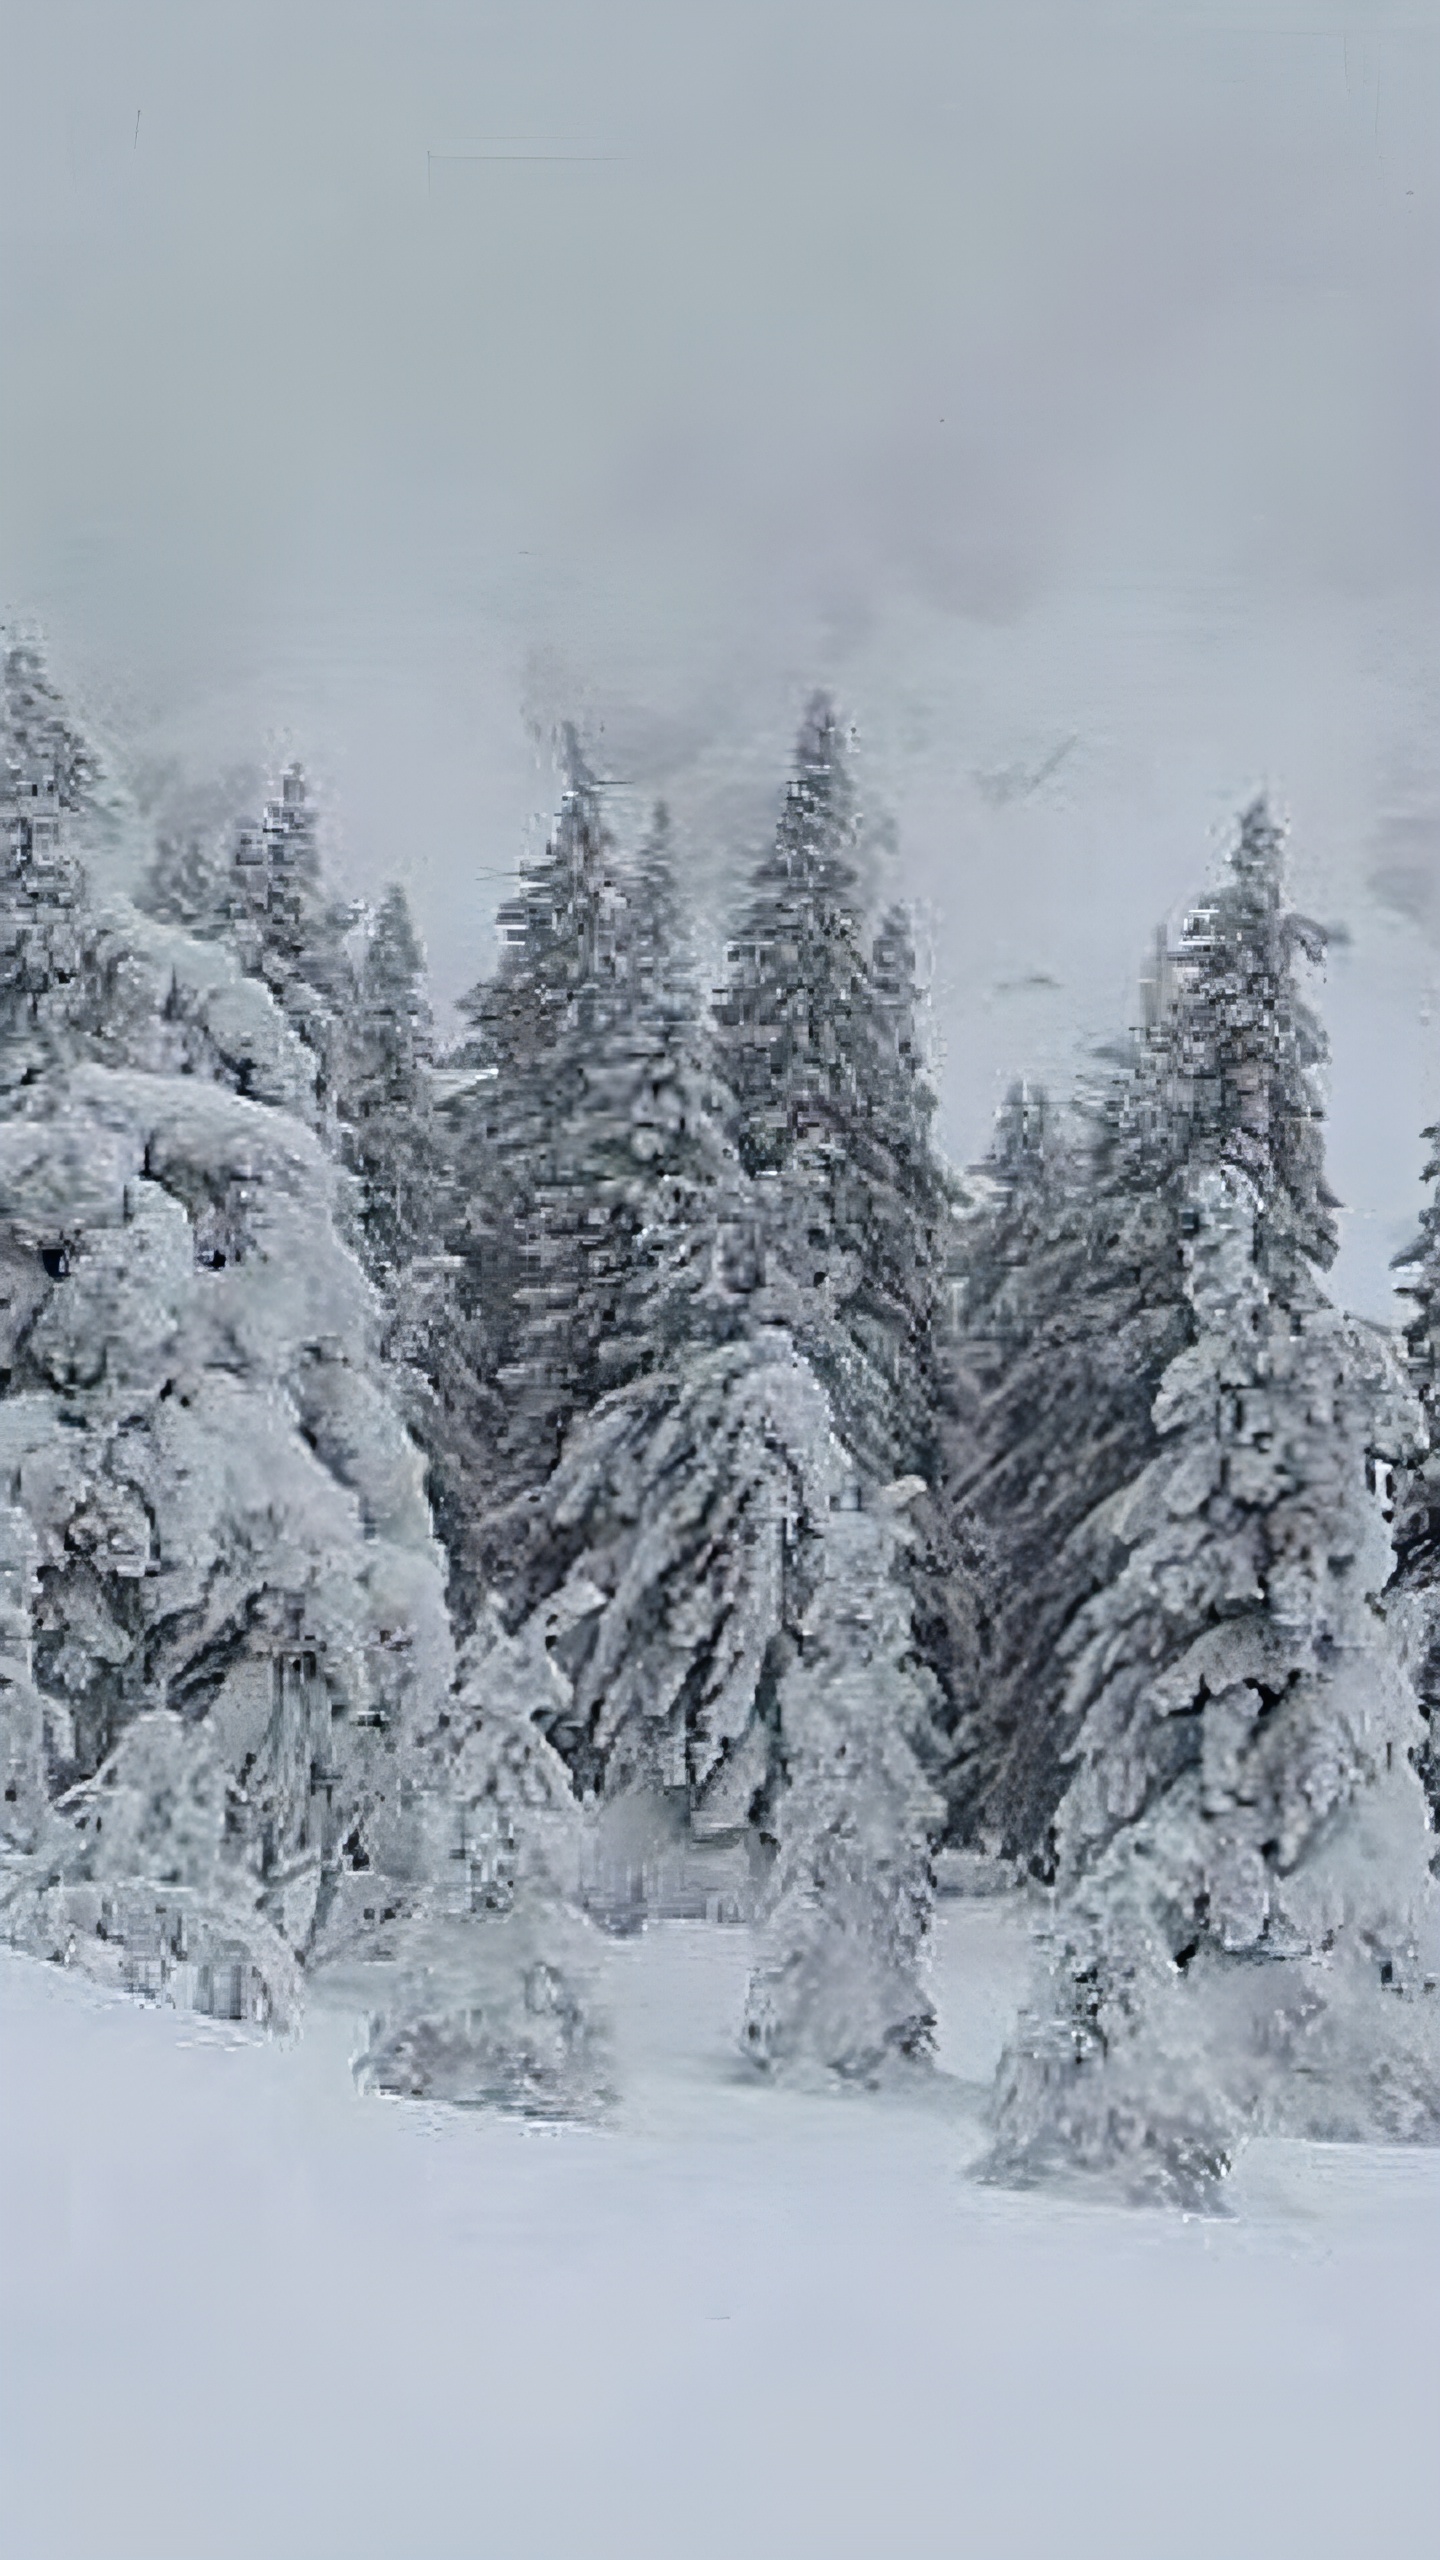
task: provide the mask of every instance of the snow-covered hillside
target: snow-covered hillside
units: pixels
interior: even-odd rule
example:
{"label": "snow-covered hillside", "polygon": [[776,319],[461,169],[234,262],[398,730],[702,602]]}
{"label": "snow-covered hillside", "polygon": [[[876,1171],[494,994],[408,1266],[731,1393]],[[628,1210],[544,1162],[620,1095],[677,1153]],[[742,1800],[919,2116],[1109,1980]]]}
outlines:
{"label": "snow-covered hillside", "polygon": [[1440,2154],[1255,2142],[1230,2183],[1227,2219],[1136,2213],[980,2188],[964,2172],[984,2144],[977,2111],[1026,1974],[1019,1900],[942,1904],[935,1958],[941,2072],[915,2095],[813,2097],[764,2084],[732,2058],[752,1949],[745,1931],[674,1922],[607,1946],[623,2099],[604,2128],[536,2130],[515,2119],[357,2095],[349,2071],[362,2021],[321,1977],[301,2036],[282,2042],[128,2001],[18,1955],[2,1954],[0,2511],[9,2560],[651,2560],[1020,2560],[1063,2552],[1068,2560],[1352,2560],[1360,2552],[1419,2553],[1433,2532],[1440,2365]]}

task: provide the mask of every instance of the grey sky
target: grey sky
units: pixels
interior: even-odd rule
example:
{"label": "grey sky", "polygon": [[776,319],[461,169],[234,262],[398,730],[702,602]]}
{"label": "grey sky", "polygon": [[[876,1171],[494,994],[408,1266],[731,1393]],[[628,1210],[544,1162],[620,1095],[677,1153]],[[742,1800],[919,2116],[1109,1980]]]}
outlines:
{"label": "grey sky", "polygon": [[533,732],[577,711],[613,772],[671,799],[708,908],[762,833],[804,693],[826,680],[856,723],[865,784],[898,821],[900,885],[921,902],[934,978],[946,1141],[963,1158],[980,1147],[1000,1083],[1020,1067],[1064,1078],[1083,1043],[1124,1021],[1153,924],[1202,884],[1241,802],[1263,784],[1292,823],[1298,896],[1353,932],[1323,991],[1336,1051],[1331,1171],[1351,1210],[1340,1282],[1354,1304],[1386,1312],[1385,1261],[1418,1205],[1419,1123],[1440,1111],[1440,466],[1440,0],[1422,8],[936,5],[517,0],[507,6],[5,0],[0,597],[47,628],[58,668],[117,735],[218,767],[298,749],[321,778],[340,863],[360,889],[407,878],[446,997],[490,964],[497,878],[544,826],[555,786]]}

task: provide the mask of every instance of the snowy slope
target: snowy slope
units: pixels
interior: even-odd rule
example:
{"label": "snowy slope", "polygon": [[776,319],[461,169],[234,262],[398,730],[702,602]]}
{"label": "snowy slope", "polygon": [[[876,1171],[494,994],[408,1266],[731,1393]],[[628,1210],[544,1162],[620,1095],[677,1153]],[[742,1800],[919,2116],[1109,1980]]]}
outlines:
{"label": "snowy slope", "polygon": [[130,2004],[19,1957],[0,1953],[3,2170],[2,2516],[8,2560],[615,2560],[1015,2560],[1062,2551],[1068,2560],[1312,2560],[1425,2550],[1433,2531],[1440,2374],[1440,2155],[1257,2144],[1242,2165],[1228,2222],[1129,2213],[980,2190],[962,2172],[981,2145],[974,2112],[1024,1976],[1021,1913],[1013,1903],[942,1906],[936,1965],[945,2076],[918,2098],[793,2097],[752,2082],[727,2060],[750,1954],[745,1933],[674,1923],[608,1948],[628,2093],[610,2129],[561,2132],[353,2094],[354,2017],[321,2007],[289,2046]]}

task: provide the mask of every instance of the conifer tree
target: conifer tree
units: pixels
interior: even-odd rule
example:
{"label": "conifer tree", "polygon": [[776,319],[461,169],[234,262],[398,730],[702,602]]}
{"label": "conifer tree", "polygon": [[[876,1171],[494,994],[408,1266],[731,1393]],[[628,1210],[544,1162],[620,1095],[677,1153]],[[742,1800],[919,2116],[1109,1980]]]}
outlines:
{"label": "conifer tree", "polygon": [[574,1909],[579,1879],[581,1820],[565,1766],[546,1738],[544,1725],[563,1713],[569,1690],[537,1619],[512,1638],[493,1606],[485,1605],[461,1654],[455,1691],[445,1713],[410,1755],[410,1825],[419,1832],[407,1864],[419,1882],[404,1922],[385,1933],[386,1993],[357,2071],[365,2085],[397,2094],[503,2107],[545,2116],[589,2115],[612,2094],[608,2025],[594,1983],[587,1928]]}
{"label": "conifer tree", "polygon": [[686,1340],[724,1338],[716,1316],[729,1262],[742,1257],[746,1183],[727,1126],[730,1101],[714,1070],[711,1035],[695,989],[668,821],[662,808],[635,857],[623,861],[603,824],[597,786],[571,733],[567,738],[569,786],[550,850],[504,916],[511,940],[497,977],[466,1002],[477,1033],[461,1055],[480,1080],[452,1106],[450,1245],[456,1261],[427,1365],[438,1378],[439,1352],[465,1332],[473,1373],[487,1378],[494,1446],[478,1505],[459,1488],[449,1512],[461,1616],[484,1586],[496,1584],[514,1616],[531,1610],[566,1570],[565,1542],[556,1543],[539,1496],[569,1430],[616,1384],[665,1363]]}
{"label": "conifer tree", "polygon": [[1226,881],[1189,915],[1166,977],[1165,998],[1085,1102],[1090,1142],[1073,1168],[1060,1163],[1009,1307],[1003,1355],[981,1400],[973,1467],[960,1495],[962,1538],[989,1553],[994,1598],[982,1692],[960,1730],[955,1825],[1049,1868],[1049,1826],[1065,1787],[1065,1755],[1074,1737],[1063,1715],[1059,1648],[1070,1620],[1116,1565],[1102,1506],[1154,1456],[1153,1404],[1163,1372],[1194,1332],[1184,1285],[1183,1230],[1192,1175],[1204,1165],[1234,1165],[1256,1184],[1259,1263],[1280,1304],[1303,1303],[1335,1252],[1334,1203],[1324,1181],[1317,1072],[1326,1054],[1323,1031],[1299,989],[1297,963],[1321,957],[1324,936],[1284,903],[1282,840],[1262,802],[1245,812]]}
{"label": "conifer tree", "polygon": [[760,1329],[710,1347],[699,1344],[606,1397],[575,1431],[544,1495],[544,1516],[555,1551],[571,1555],[566,1589],[602,1594],[575,1653],[573,1703],[554,1737],[586,1792],[645,1786],[680,1799],[700,1832],[742,1830],[766,1797],[772,1776],[775,1685],[807,1603],[817,1536],[848,1471],[826,1399],[810,1368],[783,1331]]}
{"label": "conifer tree", "polygon": [[1265,1200],[1248,1173],[1224,1161],[1195,1169],[1184,1258],[1196,1338],[1168,1367],[1156,1405],[1157,1456],[1108,1506],[1107,1532],[1122,1562],[1071,1623],[1064,1643],[1065,1719],[1078,1732],[1072,1781],[1058,1814],[1058,1883],[1046,1971],[998,2078],[994,2176],[1095,2175],[1133,2194],[1202,2201],[1248,2128],[1334,2138],[1434,2138],[1440,2134],[1440,1901],[1427,1869],[1423,1797],[1412,1765],[1416,1706],[1376,1606],[1392,1557],[1377,1471],[1413,1446],[1417,1417],[1382,1338],[1336,1313],[1313,1291],[1286,1304],[1267,1247]]}
{"label": "conifer tree", "polygon": [[403,888],[392,884],[381,905],[366,943],[347,1031],[344,1091],[345,1160],[360,1183],[359,1237],[365,1266],[379,1285],[391,1285],[411,1261],[434,1250],[441,1223],[441,1154],[432,1091],[433,1028],[424,988],[424,961]]}
{"label": "conifer tree", "polygon": [[33,1614],[38,1591],[39,1540],[24,1510],[13,1501],[0,1505],[0,1856],[7,1852],[32,1853],[41,1845],[52,1819],[50,1808],[57,1769],[73,1757],[73,1729],[61,1702],[47,1699],[34,1683]]}
{"label": "conifer tree", "polygon": [[15,642],[4,651],[3,764],[0,768],[0,1039],[4,1052],[3,1093],[9,1098],[71,1049],[73,1033],[88,1019],[93,1005],[94,955],[85,873],[70,840],[69,823],[89,805],[98,776],[98,761],[73,726],[34,646]]}
{"label": "conifer tree", "polygon": [[315,810],[299,763],[284,771],[279,800],[268,803],[259,827],[240,827],[234,841],[226,900],[227,933],[246,971],[262,979],[319,1062],[318,1093],[324,1130],[332,1147],[337,1143],[337,1118],[345,1073],[345,1026],[354,1002],[354,974],[346,940],[356,920],[354,908],[329,896],[323,879]]}
{"label": "conifer tree", "polygon": [[[32,1807],[4,1926],[40,1951],[105,1944],[174,1970],[153,1895],[163,1887],[191,1939],[211,1910],[216,1963],[231,1940],[219,1904],[302,1945],[328,1869],[364,1851],[365,1825],[387,1792],[387,1765],[418,1701],[448,1680],[450,1638],[418,1459],[372,1367],[373,1298],[337,1231],[337,1171],[284,1098],[308,1090],[289,1053],[301,1054],[267,992],[223,958],[113,899],[97,914],[60,817],[43,868],[64,894],[37,889],[35,803],[61,796],[54,786],[9,825],[25,959],[0,1022],[0,1511],[21,1521],[9,1542],[15,1674],[0,1685],[18,1796]],[[134,1863],[174,1818],[183,1866],[192,1777],[209,1803],[197,1736],[225,1776],[222,1870],[121,1875],[114,1844],[131,1838]],[[242,1053],[276,1099],[238,1093]],[[38,1771],[56,1820],[31,1821]]]}
{"label": "conifer tree", "polygon": [[716,1339],[714,1319],[698,1301],[712,1281],[720,1231],[745,1221],[749,1208],[733,1130],[734,1102],[718,1073],[713,1026],[704,1013],[694,977],[688,918],[682,906],[668,812],[660,804],[644,841],[623,874],[617,952],[622,999],[589,1073],[593,1145],[600,1169],[599,1195],[614,1205],[615,1257],[599,1278],[605,1313],[597,1349],[596,1374],[612,1385],[657,1366],[684,1342]]}
{"label": "conifer tree", "polygon": [[[1420,1759],[1435,1828],[1440,1829],[1440,1193],[1423,1210],[1418,1237],[1396,1257],[1400,1288],[1414,1309],[1404,1332],[1409,1372],[1425,1418],[1429,1447],[1415,1462],[1399,1471],[1396,1487],[1396,1573],[1391,1612],[1403,1634],[1428,1727]],[[1432,1149],[1424,1169],[1425,1182],[1440,1185],[1440,1129],[1438,1125],[1422,1133]]]}
{"label": "conifer tree", "polygon": [[917,1659],[910,1604],[898,1568],[898,1512],[910,1488],[900,1485],[863,1509],[851,1501],[824,1520],[818,1580],[778,1690],[779,1750],[783,1773],[773,1817],[778,1844],[748,1996],[741,2043],[752,2061],[765,2069],[816,2069],[870,2084],[897,2062],[929,2059],[935,2012],[920,1976],[933,1899],[930,1844],[944,1806],[927,1782],[919,1755],[936,1697],[935,1683]]}
{"label": "conifer tree", "polygon": [[729,1099],[718,1082],[690,966],[667,814],[661,806],[636,856],[613,860],[606,883],[608,914],[603,927],[603,983],[592,989],[569,1027],[568,1115],[550,1131],[536,1188],[530,1245],[548,1275],[543,1290],[526,1289],[513,1375],[564,1383],[570,1415],[588,1411],[605,1387],[656,1364],[670,1330],[662,1272],[677,1226],[688,1234],[707,1219],[713,1195],[730,1178]]}
{"label": "conifer tree", "polygon": [[600,808],[599,787],[572,731],[566,733],[567,787],[557,826],[542,860],[524,870],[519,894],[500,911],[505,944],[499,971],[461,1002],[473,1032],[455,1062],[483,1073],[457,1115],[457,1150],[468,1186],[457,1200],[449,1244],[463,1262],[462,1310],[484,1328],[509,1412],[496,1460],[500,1494],[514,1496],[541,1484],[554,1462],[566,1424],[595,1393],[594,1346],[582,1285],[587,1256],[605,1261],[607,1213],[575,1164],[576,1128],[584,1113],[586,1059],[617,1017],[617,856]]}
{"label": "conifer tree", "polygon": [[136,799],[154,838],[154,851],[135,898],[143,911],[204,941],[223,937],[228,919],[234,849],[238,830],[252,823],[245,815],[259,798],[258,779],[252,768],[236,768],[217,777],[198,780],[188,777],[177,763],[142,768],[135,780]]}
{"label": "conifer tree", "polygon": [[244,973],[264,984],[314,1060],[314,1109],[317,1123],[333,1151],[340,1143],[339,1118],[346,1071],[346,1030],[357,992],[347,940],[358,918],[355,908],[330,896],[323,877],[316,815],[302,767],[294,762],[282,775],[279,798],[267,803],[260,821],[241,819],[230,828],[228,844],[216,842],[212,829],[192,822],[160,834],[140,902],[147,912],[203,939],[222,940],[235,954]]}
{"label": "conifer tree", "polygon": [[735,1096],[741,1157],[763,1203],[768,1255],[800,1296],[788,1317],[832,1396],[842,1435],[873,1474],[932,1471],[935,1361],[948,1233],[949,1192],[927,1138],[932,1105],[916,1043],[914,961],[902,918],[891,912],[872,945],[867,936],[856,864],[859,819],[834,711],[822,695],[808,709],[774,845],[757,868],[731,945],[728,983],[718,1007],[722,1069]]}

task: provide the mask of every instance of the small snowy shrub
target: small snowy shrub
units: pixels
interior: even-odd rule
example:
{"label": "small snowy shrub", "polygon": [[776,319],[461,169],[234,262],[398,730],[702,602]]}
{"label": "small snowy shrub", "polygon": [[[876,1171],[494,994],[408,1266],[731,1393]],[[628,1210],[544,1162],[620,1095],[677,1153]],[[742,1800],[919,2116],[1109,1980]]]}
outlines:
{"label": "small snowy shrub", "polygon": [[372,2016],[369,2044],[356,2069],[363,2085],[390,2093],[559,2116],[587,2115],[610,2096],[609,2037],[595,1987],[592,1932],[573,1906],[579,1883],[581,1818],[565,1767],[535,1721],[564,1704],[568,1686],[534,1625],[512,1639],[488,1606],[462,1655],[455,1697],[440,1726],[417,1743],[411,1773],[412,1864],[422,1880],[404,1915],[372,1945],[386,1965],[384,1997]]}
{"label": "small snowy shrub", "polygon": [[824,1528],[821,1579],[803,1625],[798,1652],[778,1688],[783,1779],[776,1817],[778,1846],[744,2018],[742,2049],[763,2069],[815,2070],[870,2084],[894,2064],[929,2058],[935,2017],[921,1974],[933,1899],[931,1840],[944,1814],[915,1753],[933,1703],[934,1681],[916,1662],[908,1598],[896,1570],[901,1541],[894,1510],[878,1508],[834,1511]]}

